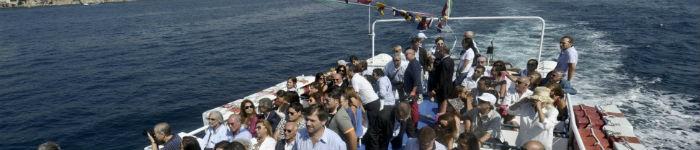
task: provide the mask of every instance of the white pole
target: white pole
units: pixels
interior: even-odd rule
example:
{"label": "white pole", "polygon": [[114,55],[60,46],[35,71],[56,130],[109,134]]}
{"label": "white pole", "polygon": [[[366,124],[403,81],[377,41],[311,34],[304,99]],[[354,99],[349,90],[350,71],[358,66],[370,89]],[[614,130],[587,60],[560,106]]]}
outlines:
{"label": "white pole", "polygon": [[[368,31],[371,37],[371,40],[374,41],[374,35],[372,31],[371,16],[371,7],[372,9],[371,5],[368,5]],[[375,53],[375,46],[373,42],[372,45],[372,56],[370,57],[372,60],[369,61],[373,62],[373,57],[374,59]]]}

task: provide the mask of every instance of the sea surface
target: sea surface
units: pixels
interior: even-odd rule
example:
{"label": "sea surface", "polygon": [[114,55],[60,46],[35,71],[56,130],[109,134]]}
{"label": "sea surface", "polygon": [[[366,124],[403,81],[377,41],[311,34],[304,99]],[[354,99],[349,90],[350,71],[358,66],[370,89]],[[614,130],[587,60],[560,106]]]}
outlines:
{"label": "sea surface", "polygon": [[[168,121],[176,132],[187,132],[202,126],[201,113],[278,83],[291,76],[308,75],[329,69],[339,59],[347,59],[351,54],[366,58],[371,55],[367,21],[367,8],[336,3],[328,0],[272,0],[254,1],[232,0],[143,0],[134,2],[102,4],[87,6],[64,6],[23,9],[0,9],[0,149],[31,149],[48,140],[58,141],[64,149],[103,149],[108,150],[141,149],[148,144],[141,132],[159,122]],[[635,126],[635,131],[649,149],[700,149],[700,66],[700,0],[664,1],[660,0],[568,1],[553,0],[525,1],[460,0],[454,2],[452,16],[540,16],[547,20],[542,60],[556,59],[559,38],[564,35],[573,35],[579,55],[578,69],[573,84],[580,92],[575,97],[591,104],[618,104]],[[517,58],[536,58],[540,24],[536,21],[451,21],[449,25],[456,31],[475,30],[480,48],[486,48],[492,39],[497,50],[495,59],[511,60],[516,67],[525,64]],[[387,53],[392,45],[405,43],[415,32],[415,23],[394,23],[377,26],[377,53]],[[443,1],[415,0],[385,0],[387,5],[403,9],[439,14]],[[449,33],[438,34],[431,29],[428,36],[456,37]],[[398,18],[389,15],[377,17],[377,13],[372,11],[373,19]]]}

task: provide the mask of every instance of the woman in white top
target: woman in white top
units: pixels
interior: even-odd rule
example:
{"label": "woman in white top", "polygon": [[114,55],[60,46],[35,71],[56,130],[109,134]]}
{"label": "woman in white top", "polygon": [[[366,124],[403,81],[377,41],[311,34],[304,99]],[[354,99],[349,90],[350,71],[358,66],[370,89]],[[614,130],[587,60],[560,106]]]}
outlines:
{"label": "woman in white top", "polygon": [[257,124],[255,128],[257,131],[257,136],[255,139],[251,139],[253,144],[253,145],[250,150],[269,150],[274,149],[276,144],[276,140],[272,137],[272,129],[271,124],[267,121],[266,120]]}
{"label": "woman in white top", "polygon": [[536,140],[542,143],[547,150],[551,150],[554,136],[553,133],[554,128],[558,122],[557,117],[559,113],[557,109],[553,105],[554,100],[550,96],[550,89],[543,87],[537,87],[533,95],[527,98],[529,99],[519,101],[509,108],[509,114],[520,116],[520,129],[516,141],[516,146],[521,146],[531,140]]}

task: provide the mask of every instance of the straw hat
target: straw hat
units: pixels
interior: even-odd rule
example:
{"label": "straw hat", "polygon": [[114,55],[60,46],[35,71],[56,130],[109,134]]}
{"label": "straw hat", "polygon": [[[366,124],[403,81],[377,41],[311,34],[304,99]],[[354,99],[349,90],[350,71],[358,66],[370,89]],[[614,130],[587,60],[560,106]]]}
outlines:
{"label": "straw hat", "polygon": [[533,95],[528,97],[530,99],[536,100],[546,104],[551,104],[555,101],[550,97],[550,89],[545,87],[540,86],[540,87],[535,88],[534,94]]}

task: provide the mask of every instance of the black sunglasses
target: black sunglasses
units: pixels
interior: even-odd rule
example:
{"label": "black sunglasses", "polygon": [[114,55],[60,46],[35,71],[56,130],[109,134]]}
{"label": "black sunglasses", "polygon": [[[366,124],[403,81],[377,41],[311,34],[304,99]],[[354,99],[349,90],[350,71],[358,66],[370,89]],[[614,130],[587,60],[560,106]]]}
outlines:
{"label": "black sunglasses", "polygon": [[244,109],[248,109],[253,108],[253,106],[244,106]]}

